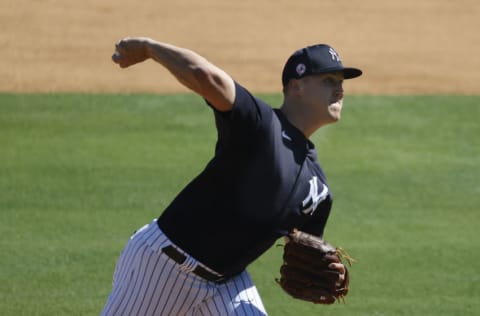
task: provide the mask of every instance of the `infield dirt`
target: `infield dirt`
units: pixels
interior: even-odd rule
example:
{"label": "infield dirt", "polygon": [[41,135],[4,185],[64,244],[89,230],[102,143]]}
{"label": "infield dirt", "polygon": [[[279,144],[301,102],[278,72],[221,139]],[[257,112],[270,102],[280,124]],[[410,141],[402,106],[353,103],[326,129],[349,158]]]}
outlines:
{"label": "infield dirt", "polygon": [[280,72],[286,59],[295,49],[314,43],[328,43],[337,49],[345,65],[355,66],[364,70],[364,77],[346,85],[347,94],[480,94],[480,0],[413,0],[393,1],[377,0],[297,1],[277,0],[244,0],[240,1],[210,0],[199,1],[189,0],[164,1],[90,0],[77,1],[67,0],[0,0],[0,44],[2,48],[0,62],[0,92],[143,92],[166,93],[187,91],[162,68],[149,61],[130,69],[121,70],[109,60],[116,41],[125,36],[147,36],[191,49],[201,54],[230,73],[235,79],[254,92],[280,92]]}

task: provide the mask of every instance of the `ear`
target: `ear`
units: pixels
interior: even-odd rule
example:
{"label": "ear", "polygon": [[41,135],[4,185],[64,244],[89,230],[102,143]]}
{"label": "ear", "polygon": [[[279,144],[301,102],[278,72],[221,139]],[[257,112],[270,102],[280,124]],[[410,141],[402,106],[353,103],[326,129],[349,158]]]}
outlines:
{"label": "ear", "polygon": [[287,86],[287,90],[290,94],[299,96],[300,95],[302,94],[303,88],[303,83],[301,80],[297,79],[292,79],[288,82]]}

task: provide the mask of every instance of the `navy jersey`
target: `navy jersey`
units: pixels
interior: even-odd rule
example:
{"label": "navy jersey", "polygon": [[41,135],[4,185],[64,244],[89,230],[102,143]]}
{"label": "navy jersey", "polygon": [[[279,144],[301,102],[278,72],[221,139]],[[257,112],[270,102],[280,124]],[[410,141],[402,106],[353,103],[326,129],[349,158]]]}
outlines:
{"label": "navy jersey", "polygon": [[186,186],[166,209],[158,219],[158,223],[163,232],[178,246],[195,258],[213,269],[225,275],[237,274],[274,244],[277,239],[285,235],[294,228],[322,236],[332,203],[332,196],[324,174],[318,162],[314,145],[294,126],[290,124],[279,109],[274,109],[236,83],[236,96],[233,110],[229,112],[221,112],[214,110],[218,136],[214,157],[202,172]]}

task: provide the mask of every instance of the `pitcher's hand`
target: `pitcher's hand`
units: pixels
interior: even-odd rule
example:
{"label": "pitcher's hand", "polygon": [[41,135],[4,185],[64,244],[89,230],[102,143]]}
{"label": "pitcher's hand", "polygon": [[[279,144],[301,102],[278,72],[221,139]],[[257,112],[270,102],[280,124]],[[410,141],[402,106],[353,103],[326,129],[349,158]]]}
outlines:
{"label": "pitcher's hand", "polygon": [[147,49],[150,39],[143,37],[135,37],[137,38],[126,37],[117,42],[115,46],[115,51],[112,56],[112,60],[116,63],[122,68],[125,68],[130,66],[144,61],[150,57],[148,54],[148,49]]}

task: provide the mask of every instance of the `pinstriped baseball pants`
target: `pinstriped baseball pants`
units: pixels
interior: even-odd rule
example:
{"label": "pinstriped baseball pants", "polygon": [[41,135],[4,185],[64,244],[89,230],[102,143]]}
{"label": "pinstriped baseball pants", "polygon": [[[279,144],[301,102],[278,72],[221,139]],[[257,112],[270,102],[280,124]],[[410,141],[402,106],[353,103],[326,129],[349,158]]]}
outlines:
{"label": "pinstriped baseball pants", "polygon": [[161,249],[172,244],[170,240],[163,234],[155,221],[139,229],[130,239],[119,258],[115,270],[113,280],[113,287],[101,315],[129,316],[166,315],[184,316],[205,315],[241,315],[246,316],[267,315],[259,294],[248,273],[245,271],[224,283],[219,284],[205,280],[190,272],[199,263],[188,255],[186,261],[180,265],[168,257]]}

